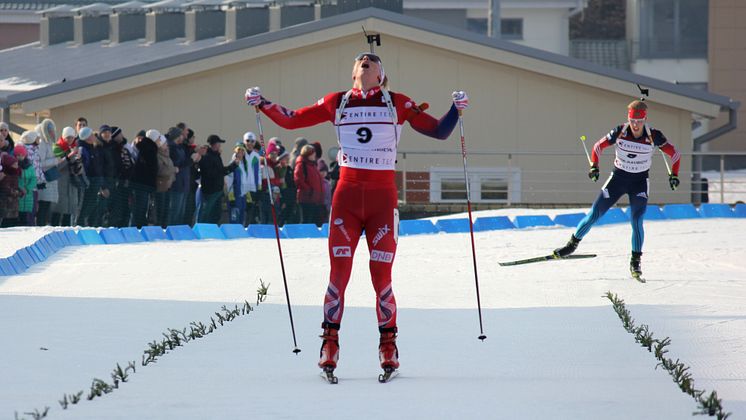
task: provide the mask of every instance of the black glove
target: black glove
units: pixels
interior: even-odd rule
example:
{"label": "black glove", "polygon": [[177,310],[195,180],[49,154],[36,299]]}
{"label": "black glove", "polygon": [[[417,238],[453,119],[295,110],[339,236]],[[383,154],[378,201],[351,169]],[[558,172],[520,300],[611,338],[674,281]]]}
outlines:
{"label": "black glove", "polygon": [[669,180],[670,188],[675,191],[680,184],[680,181],[677,175],[675,175],[671,174],[670,176],[669,174]]}
{"label": "black glove", "polygon": [[588,173],[588,177],[596,183],[599,178],[600,173],[598,166],[592,165]]}

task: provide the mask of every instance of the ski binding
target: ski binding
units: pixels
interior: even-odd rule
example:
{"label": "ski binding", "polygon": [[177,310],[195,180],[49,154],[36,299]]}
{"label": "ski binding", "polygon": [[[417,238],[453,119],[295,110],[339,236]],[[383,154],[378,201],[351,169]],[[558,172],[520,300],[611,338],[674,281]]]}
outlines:
{"label": "ski binding", "polygon": [[379,375],[378,380],[381,383],[386,383],[388,382],[395,377],[398,376],[398,370],[395,369],[391,367],[386,367],[385,369],[384,367],[384,372]]}

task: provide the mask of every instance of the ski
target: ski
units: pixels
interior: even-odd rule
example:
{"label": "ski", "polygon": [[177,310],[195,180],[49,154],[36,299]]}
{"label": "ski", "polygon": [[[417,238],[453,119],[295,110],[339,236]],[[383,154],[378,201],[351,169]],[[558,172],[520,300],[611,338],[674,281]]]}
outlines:
{"label": "ski", "polygon": [[539,262],[546,261],[556,260],[577,259],[593,258],[597,256],[596,254],[573,254],[563,257],[558,257],[553,254],[549,254],[549,255],[507,262],[499,262],[499,266],[509,266],[526,264]]}
{"label": "ski", "polygon": [[338,379],[334,374],[334,369],[330,368],[324,368],[321,373],[321,377],[325,379],[329,384],[336,384],[338,383]]}
{"label": "ski", "polygon": [[378,381],[381,383],[386,383],[397,376],[398,376],[399,371],[393,368],[388,367],[390,368],[384,368],[384,372],[380,374],[379,373]]}
{"label": "ski", "polygon": [[631,275],[633,279],[641,283],[646,283],[646,280],[642,277],[641,273],[638,273],[632,272]]}

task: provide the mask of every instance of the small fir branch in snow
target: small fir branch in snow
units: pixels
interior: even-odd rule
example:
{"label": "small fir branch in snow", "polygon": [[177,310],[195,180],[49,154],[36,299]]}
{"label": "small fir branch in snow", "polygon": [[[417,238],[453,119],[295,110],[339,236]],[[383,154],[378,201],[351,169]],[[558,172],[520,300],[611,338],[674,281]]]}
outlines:
{"label": "small fir branch in snow", "polygon": [[[215,331],[218,327],[212,317],[211,324],[207,326],[201,322],[191,322],[188,327],[181,330],[167,328],[167,333],[162,334],[164,338],[159,342],[155,340],[149,343],[142,357],[142,366],[146,366],[151,363],[155,363],[159,357],[176,348],[196,339],[204,337]],[[112,392],[119,388],[119,384],[127,382],[131,373],[136,373],[136,361],[130,361],[124,370],[119,363],[111,374],[112,385],[96,377],[93,381],[86,399],[90,400]],[[241,307],[235,305],[233,309],[228,309],[224,304],[221,308],[221,312],[215,312],[221,326],[225,323],[233,320],[242,315],[247,315],[253,311],[253,307],[246,300]],[[84,390],[73,394],[64,394],[59,403],[63,409],[68,409],[70,405],[78,404],[84,394]],[[46,418],[50,407],[45,407],[44,411],[24,412],[35,420]],[[24,420],[23,416],[19,419],[17,411],[15,415],[16,420]]]}
{"label": "small fir branch in snow", "polygon": [[[34,409],[34,411],[32,412],[24,412],[24,415],[29,415],[32,419],[37,420],[45,418],[48,414],[50,408],[47,406],[44,410],[40,412],[38,409]],[[26,418],[24,417],[19,417],[17,412],[15,412],[15,420],[23,420]]]}
{"label": "small fir branch in snow", "polygon": [[267,296],[268,289],[270,284],[265,285],[262,279],[260,279],[260,285],[257,290],[257,305],[265,300]]}
{"label": "small fir branch in snow", "polygon": [[76,404],[80,401],[82,396],[84,393],[84,391],[80,391],[78,392],[70,395],[66,394],[63,395],[63,399],[59,401],[60,404],[63,409],[67,409],[70,404]]}
{"label": "small fir branch in snow", "polygon": [[673,360],[665,356],[669,351],[665,349],[671,342],[670,338],[656,339],[645,323],[639,327],[635,327],[635,323],[623,300],[609,291],[604,296],[610,300],[626,331],[634,335],[636,341],[653,353],[659,362],[656,366],[665,369],[683,392],[693,397],[698,404],[699,411],[692,413],[696,415],[707,415],[715,417],[719,420],[726,420],[731,414],[723,411],[722,402],[717,396],[716,391],[712,391],[708,397],[703,398],[705,391],[694,388],[694,380],[687,366],[682,363],[679,359]]}

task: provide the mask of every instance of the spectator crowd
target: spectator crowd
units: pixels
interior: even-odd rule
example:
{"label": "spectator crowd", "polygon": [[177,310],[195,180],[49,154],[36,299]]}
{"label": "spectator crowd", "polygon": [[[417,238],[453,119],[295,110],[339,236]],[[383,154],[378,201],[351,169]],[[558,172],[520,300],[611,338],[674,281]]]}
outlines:
{"label": "spectator crowd", "polygon": [[273,224],[273,209],[279,225],[290,223],[312,223],[319,226],[328,219],[333,190],[339,177],[336,146],[329,151],[330,164],[324,160],[321,144],[299,137],[289,152],[278,137],[271,138],[264,149],[253,132],[247,132],[233,146],[230,162],[224,162],[221,151],[226,140],[215,134],[207,135],[206,144],[199,145],[194,131],[182,122],[161,133],[158,129],[140,130],[130,142],[120,127],[104,124],[97,131],[88,126],[88,120],[82,117],[58,132],[53,120],[45,119],[31,131],[25,131],[14,141],[7,123],[0,122],[0,227],[21,226],[66,226],[119,227],[155,225],[162,226],[201,223]]}

